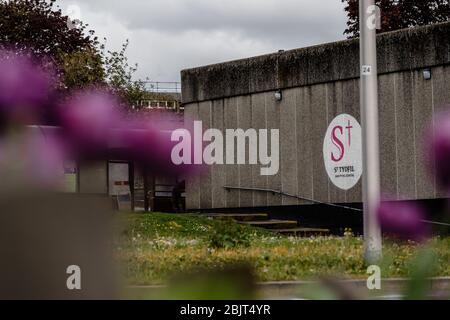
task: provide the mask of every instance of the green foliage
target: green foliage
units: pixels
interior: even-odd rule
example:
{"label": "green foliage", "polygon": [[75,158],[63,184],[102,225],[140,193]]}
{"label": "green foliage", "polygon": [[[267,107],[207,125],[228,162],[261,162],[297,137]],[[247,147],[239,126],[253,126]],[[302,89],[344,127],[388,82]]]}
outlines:
{"label": "green foliage", "polygon": [[[243,233],[236,236],[247,240],[229,245],[228,238],[230,234],[226,229],[234,222],[208,219],[202,216],[169,214],[153,214],[137,215],[133,214],[124,217],[126,224],[123,228],[122,236],[117,245],[117,257],[124,267],[123,273],[130,283],[143,285],[165,282],[174,275],[186,273],[196,269],[215,270],[222,270],[231,265],[241,265],[245,263],[251,266],[258,281],[306,280],[326,275],[366,279],[367,266],[363,259],[363,241],[361,237],[356,237],[349,234],[345,237],[326,237],[304,238],[281,237],[269,231],[251,227],[246,225],[232,226],[232,233]],[[412,276],[411,266],[415,264],[416,252],[422,248],[413,242],[398,243],[386,241],[384,243],[384,252],[385,260],[381,266],[383,278],[408,277]],[[450,276],[450,238],[433,238],[428,244],[436,256],[436,268],[432,274],[436,276]],[[220,246],[211,246],[211,240],[218,237]],[[220,237],[221,232],[226,232],[228,236]]]}
{"label": "green foliage", "polygon": [[66,90],[85,88],[94,85],[107,85],[113,91],[119,95],[127,106],[136,108],[139,101],[145,96],[145,88],[142,81],[133,80],[133,75],[137,69],[137,65],[130,66],[126,54],[128,39],[119,52],[112,51],[104,52],[105,45],[99,43],[98,38],[93,30],[87,30],[88,25],[82,22],[78,23],[76,28],[71,26],[69,17],[63,15],[55,0],[14,0],[8,1],[0,0],[0,48],[12,49],[25,52],[34,56],[48,60],[57,71],[60,81],[60,89]]}
{"label": "green foliage", "polygon": [[56,0],[47,1],[43,0],[13,0],[9,1],[0,1],[0,48],[11,49],[25,53],[44,60],[47,64],[51,64],[59,77],[61,89],[67,89],[78,88],[102,82],[104,78],[99,42],[93,30],[87,30],[87,25],[80,22],[76,28],[70,27],[70,18],[62,14],[61,10],[56,4]]}
{"label": "green foliage", "polygon": [[[125,224],[122,234],[122,241],[128,242],[133,239],[140,239],[146,243],[150,240],[167,239],[178,239],[182,240],[195,239],[207,243],[212,236],[216,233],[218,229],[224,229],[224,224],[228,225],[229,221],[211,219],[203,216],[188,214],[177,214],[152,213],[140,215],[133,214],[122,217],[121,222]],[[273,234],[271,232],[261,229],[257,229],[244,225],[239,225],[240,231],[254,237]]]}
{"label": "green foliage", "polygon": [[104,83],[105,74],[102,57],[94,50],[86,50],[84,51],[79,51],[71,53],[63,52],[59,55],[60,67],[63,71],[63,82],[66,89],[80,89],[92,85]]}
{"label": "green foliage", "polygon": [[245,265],[230,265],[220,269],[212,270],[199,269],[176,277],[170,280],[163,298],[177,300],[251,300],[256,298],[256,292],[251,268]]}
{"label": "green foliage", "polygon": [[421,300],[426,299],[430,292],[429,293],[431,286],[430,279],[435,273],[437,259],[436,255],[432,250],[427,248],[419,252],[413,260],[410,267],[411,276],[411,280],[408,285],[406,293],[406,300]]}
{"label": "green foliage", "polygon": [[243,226],[231,220],[223,220],[223,223],[217,225],[213,232],[208,239],[209,241],[209,246],[213,248],[232,248],[240,246],[246,247],[250,246],[251,240],[251,236]]}
{"label": "green foliage", "polygon": [[[410,0],[376,0],[375,3],[381,8],[381,30],[377,30],[380,33],[418,26],[428,25],[430,24],[448,21],[450,18],[450,0],[422,0],[418,1]],[[350,38],[354,38],[359,36],[359,0],[341,0],[345,5],[345,9],[348,17],[347,28],[344,33]]]}
{"label": "green foliage", "polygon": [[344,235],[343,233],[344,237],[350,238],[355,236],[354,235],[354,234],[351,228],[345,228],[344,231]]}
{"label": "green foliage", "polygon": [[71,53],[96,48],[98,44],[97,39],[94,35],[93,31],[86,32],[87,25],[81,23],[78,28],[69,28],[68,21],[70,21],[68,17],[63,15],[61,11],[55,4],[56,0],[8,0],[10,1],[0,0],[0,45],[4,47],[30,52],[37,56],[49,56],[53,59],[57,59],[60,52]]}
{"label": "green foliage", "polygon": [[133,66],[129,64],[126,52],[129,44],[129,40],[126,40],[120,51],[108,51],[104,58],[106,81],[122,98],[128,105],[134,109],[138,108],[138,102],[144,98],[146,93],[143,81],[139,80],[133,80],[133,75],[137,70],[137,63]]}

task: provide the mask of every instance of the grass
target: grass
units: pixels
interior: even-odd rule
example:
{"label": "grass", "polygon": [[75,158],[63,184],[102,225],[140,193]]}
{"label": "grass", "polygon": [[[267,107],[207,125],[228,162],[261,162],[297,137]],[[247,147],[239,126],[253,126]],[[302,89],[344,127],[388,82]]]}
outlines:
{"label": "grass", "polygon": [[[350,278],[360,278],[367,277],[366,273],[367,267],[362,259],[363,249],[363,240],[348,233],[342,237],[327,237],[305,238],[281,237],[271,232],[228,221],[214,220],[193,215],[180,215],[155,213],[143,215],[128,214],[120,218],[126,222],[117,245],[117,256],[123,267],[123,273],[130,284],[141,285],[166,283],[172,276],[186,273],[196,269],[219,270],[224,269],[232,265],[245,264],[252,268],[258,281],[304,280],[326,275],[338,275]],[[383,277],[405,277],[409,275],[409,266],[420,246],[412,242],[398,243],[384,241]],[[432,238],[427,245],[433,248],[437,259],[435,276],[450,276],[450,238]],[[239,241],[233,242],[236,237]]]}

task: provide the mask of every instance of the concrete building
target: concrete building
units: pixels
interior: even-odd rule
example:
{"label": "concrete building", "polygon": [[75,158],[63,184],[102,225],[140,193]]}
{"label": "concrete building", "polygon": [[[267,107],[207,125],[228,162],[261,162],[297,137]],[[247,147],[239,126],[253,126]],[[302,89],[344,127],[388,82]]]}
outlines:
{"label": "concrete building", "polygon": [[[205,128],[231,129],[235,128],[280,129],[280,170],[275,176],[260,176],[258,165],[212,165],[203,176],[187,180],[187,208],[193,210],[217,211],[221,209],[262,210],[269,208],[292,208],[319,202],[359,206],[361,202],[361,180],[350,190],[342,190],[334,185],[327,174],[324,162],[323,142],[330,122],[339,114],[349,114],[360,122],[359,85],[359,41],[355,39],[287,51],[191,69],[182,70],[182,101],[187,117],[201,120]],[[397,199],[409,200],[442,198],[447,195],[436,187],[425,166],[423,154],[424,146],[424,132],[433,119],[433,114],[443,109],[450,101],[450,23],[434,25],[378,35],[379,104],[380,120],[381,184],[382,192]],[[248,190],[252,188],[274,190],[297,197],[259,190]]]}
{"label": "concrete building", "polygon": [[[109,158],[95,161],[64,161],[58,169],[64,172],[64,183],[61,187],[61,192],[93,195],[112,198],[119,210],[174,212],[172,193],[174,187],[183,179],[175,174],[171,176],[158,174],[157,170],[150,167],[144,168],[132,161],[115,156],[116,151],[123,150],[117,154],[126,154],[126,147],[111,136],[108,146]],[[28,126],[30,133],[45,140],[47,136],[59,135],[61,129],[56,126]],[[173,120],[179,122],[179,126],[183,127],[183,120],[180,116]]]}
{"label": "concrete building", "polygon": [[139,102],[139,108],[144,111],[148,111],[161,110],[174,112],[179,113],[183,113],[183,108],[181,104],[181,93],[173,92],[147,92],[146,97]]}
{"label": "concrete building", "polygon": [[142,110],[146,111],[153,110],[162,110],[175,112],[179,113],[183,113],[183,108],[181,104],[181,84],[178,82],[158,82],[146,81],[144,83],[146,91],[146,95],[139,103],[138,107]]}

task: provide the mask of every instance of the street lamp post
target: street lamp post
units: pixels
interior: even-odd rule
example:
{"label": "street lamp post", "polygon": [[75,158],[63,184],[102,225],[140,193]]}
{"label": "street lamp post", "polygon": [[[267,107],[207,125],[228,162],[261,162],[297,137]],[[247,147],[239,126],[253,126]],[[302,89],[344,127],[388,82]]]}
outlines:
{"label": "street lamp post", "polygon": [[361,66],[360,99],[362,131],[363,171],[363,182],[362,189],[364,208],[364,250],[365,258],[368,263],[376,263],[381,257],[382,246],[381,241],[381,232],[376,214],[380,199],[380,177],[378,111],[377,57],[376,54],[376,30],[379,25],[379,8],[375,5],[374,0],[360,0],[359,12],[360,16],[360,62]]}

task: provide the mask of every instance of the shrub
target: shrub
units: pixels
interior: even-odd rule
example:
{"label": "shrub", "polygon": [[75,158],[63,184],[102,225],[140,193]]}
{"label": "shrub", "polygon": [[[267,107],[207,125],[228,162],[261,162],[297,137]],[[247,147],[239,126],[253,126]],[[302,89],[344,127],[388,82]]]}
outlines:
{"label": "shrub", "polygon": [[208,237],[208,241],[209,247],[216,248],[231,248],[240,246],[249,247],[251,240],[251,236],[244,226],[237,223],[232,220],[223,220]]}

